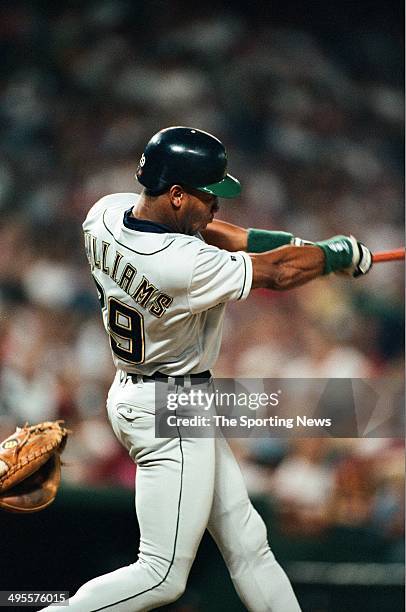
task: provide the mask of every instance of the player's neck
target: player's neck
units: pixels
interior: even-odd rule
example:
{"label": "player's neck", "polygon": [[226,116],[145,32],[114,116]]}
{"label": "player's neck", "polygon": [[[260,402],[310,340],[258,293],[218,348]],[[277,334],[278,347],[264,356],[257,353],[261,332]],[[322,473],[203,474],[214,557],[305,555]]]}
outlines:
{"label": "player's neck", "polygon": [[132,216],[138,219],[146,220],[169,227],[175,232],[179,232],[179,229],[168,214],[168,203],[164,193],[164,195],[152,198],[151,198],[143,194],[140,197],[139,202],[133,207],[131,215]]}

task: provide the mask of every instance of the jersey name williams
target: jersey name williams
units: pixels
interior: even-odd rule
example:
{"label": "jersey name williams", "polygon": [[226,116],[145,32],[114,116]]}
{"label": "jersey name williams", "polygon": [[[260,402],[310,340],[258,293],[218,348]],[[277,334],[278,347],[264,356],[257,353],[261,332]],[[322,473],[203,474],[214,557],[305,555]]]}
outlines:
{"label": "jersey name williams", "polygon": [[113,256],[110,243],[105,241],[101,241],[101,249],[99,240],[89,232],[85,231],[84,233],[86,254],[92,271],[97,268],[107,275],[126,293],[138,304],[149,311],[153,315],[158,318],[162,317],[165,312],[173,301],[173,298],[163,292],[149,281],[144,275],[135,288],[133,282],[137,275],[137,269],[129,263],[122,262],[123,256],[118,250]]}

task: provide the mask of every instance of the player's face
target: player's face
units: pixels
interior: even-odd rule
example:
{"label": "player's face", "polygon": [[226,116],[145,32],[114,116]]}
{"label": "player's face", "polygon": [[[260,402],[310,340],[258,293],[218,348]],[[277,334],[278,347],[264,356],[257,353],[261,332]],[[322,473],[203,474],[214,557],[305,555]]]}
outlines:
{"label": "player's face", "polygon": [[215,214],[219,209],[218,199],[217,196],[193,189],[189,189],[187,193],[188,201],[184,207],[184,211],[185,233],[192,235],[205,229],[208,224],[213,220]]}

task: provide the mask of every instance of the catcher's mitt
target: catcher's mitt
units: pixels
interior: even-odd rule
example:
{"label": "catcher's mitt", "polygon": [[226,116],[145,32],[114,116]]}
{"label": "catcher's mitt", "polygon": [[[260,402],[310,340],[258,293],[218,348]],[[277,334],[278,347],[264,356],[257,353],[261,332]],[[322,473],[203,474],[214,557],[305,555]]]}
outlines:
{"label": "catcher's mitt", "polygon": [[62,426],[63,420],[53,422],[45,422],[32,426],[17,427],[16,431],[0,444],[0,508],[14,512],[33,512],[41,510],[50,505],[55,498],[59,487],[61,467],[60,455],[64,448],[70,431]]}

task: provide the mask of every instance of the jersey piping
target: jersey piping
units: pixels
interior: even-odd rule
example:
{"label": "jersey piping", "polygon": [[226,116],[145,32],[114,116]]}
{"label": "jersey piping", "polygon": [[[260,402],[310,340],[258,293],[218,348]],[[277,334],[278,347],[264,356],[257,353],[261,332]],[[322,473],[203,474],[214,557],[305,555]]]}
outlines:
{"label": "jersey piping", "polygon": [[237,301],[240,300],[244,293],[246,281],[247,272],[246,265],[246,261],[245,257],[243,257],[244,267],[244,277],[242,289]]}
{"label": "jersey piping", "polygon": [[182,495],[183,483],[184,459],[182,440],[178,425],[177,428],[179,443],[179,447],[181,455],[181,462],[180,485],[178,503],[176,526],[173,552],[171,560],[166,573],[162,580],[153,586],[138,593],[106,605],[91,611],[92,612],[98,612],[109,609],[113,606],[123,603],[155,589],[165,582],[173,565],[175,559],[180,517],[180,511]]}
{"label": "jersey piping", "polygon": [[114,239],[116,243],[133,252],[139,255],[142,255],[147,256],[154,255],[165,250],[170,246],[173,244],[174,240],[173,240],[168,244],[164,247],[153,252],[149,253],[145,253],[137,251],[116,239],[113,233],[108,227],[105,221],[105,215],[107,211],[107,209],[106,209],[103,214],[103,224],[105,228],[108,232]]}

